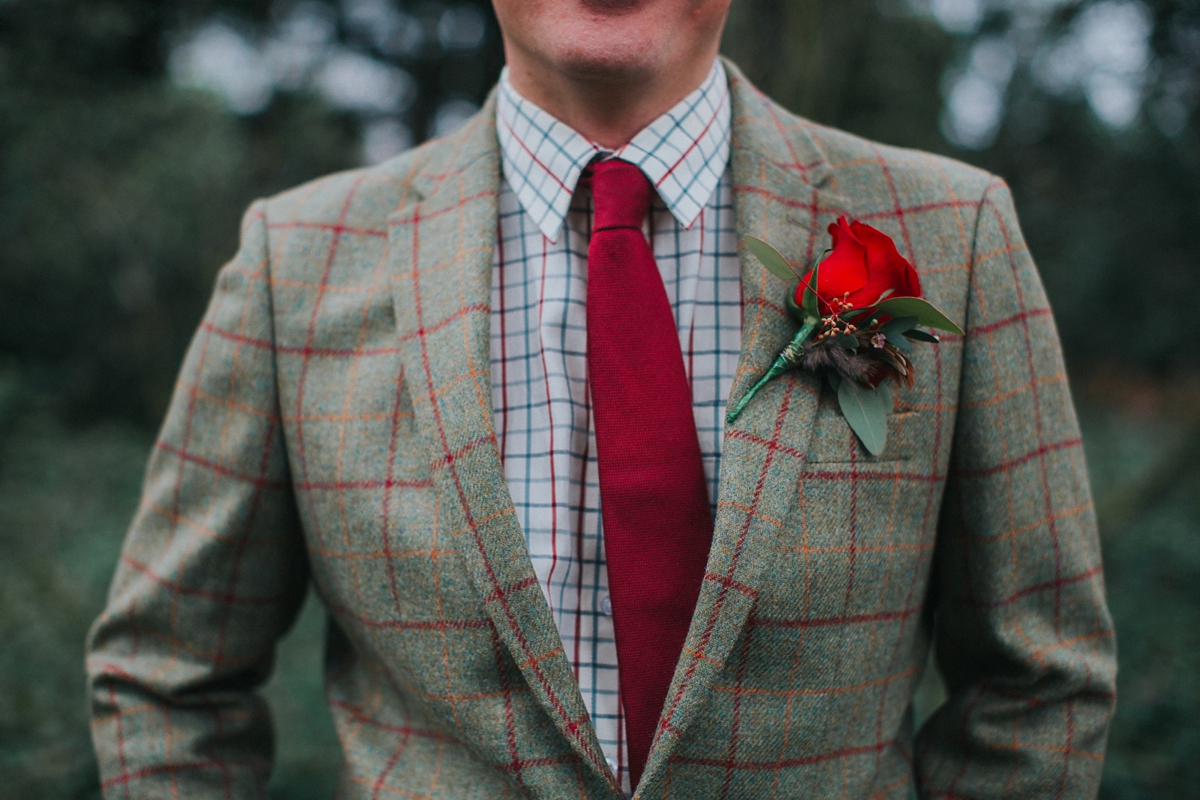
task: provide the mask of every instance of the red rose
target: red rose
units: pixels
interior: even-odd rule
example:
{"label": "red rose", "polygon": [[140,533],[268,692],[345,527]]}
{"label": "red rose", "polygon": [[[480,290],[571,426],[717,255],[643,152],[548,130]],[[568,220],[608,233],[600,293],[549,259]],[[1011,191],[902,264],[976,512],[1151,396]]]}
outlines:
{"label": "red rose", "polygon": [[[851,308],[865,308],[875,305],[888,290],[892,290],[890,297],[922,297],[918,274],[910,263],[900,255],[891,237],[872,227],[858,221],[850,222],[843,216],[828,228],[833,244],[833,250],[819,265],[817,290],[820,314],[827,315],[843,310],[842,303],[848,303]],[[801,306],[804,287],[802,282],[796,293],[796,303]]]}

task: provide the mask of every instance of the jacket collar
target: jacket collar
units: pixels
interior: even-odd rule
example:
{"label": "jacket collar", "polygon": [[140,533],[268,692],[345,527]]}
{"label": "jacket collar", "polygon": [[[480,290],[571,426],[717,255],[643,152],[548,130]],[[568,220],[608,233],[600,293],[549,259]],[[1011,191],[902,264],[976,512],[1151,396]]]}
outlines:
{"label": "jacket collar", "polygon": [[[412,191],[389,221],[389,249],[395,313],[404,373],[440,503],[440,523],[453,532],[484,609],[538,701],[589,771],[587,781],[619,798],[529,557],[507,486],[494,430],[490,373],[490,293],[501,164],[493,93],[478,115],[455,135],[431,144],[413,163]],[[800,459],[782,454],[804,449],[811,431],[820,384],[809,374],[796,372],[771,383],[726,430],[716,521],[706,577],[637,797],[661,795],[668,765],[680,739],[703,708],[756,601],[760,574],[773,552],[776,534],[794,514],[800,475]],[[732,175],[743,289],[742,349],[729,406],[749,389],[796,330],[782,305],[786,285],[769,274],[739,243],[747,232],[766,239],[794,261],[807,264],[818,251],[824,227],[849,208],[831,189],[832,172],[805,123],[782,113],[726,61],[732,107]]]}

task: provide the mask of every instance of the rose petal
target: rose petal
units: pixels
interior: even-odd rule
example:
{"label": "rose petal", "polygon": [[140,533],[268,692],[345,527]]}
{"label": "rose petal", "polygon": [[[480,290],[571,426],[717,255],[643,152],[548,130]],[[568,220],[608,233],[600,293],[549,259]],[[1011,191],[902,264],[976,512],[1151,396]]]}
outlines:
{"label": "rose petal", "polygon": [[873,282],[877,279],[887,284],[884,288],[894,288],[896,296],[921,296],[921,288],[918,274],[911,264],[898,251],[893,239],[877,229],[857,221],[850,225],[855,235],[866,246],[868,271]]}
{"label": "rose petal", "polygon": [[889,276],[877,274],[872,276],[865,285],[856,291],[851,293],[848,300],[855,308],[865,308],[873,306],[879,302],[881,295],[889,289],[895,289],[894,284],[889,280]]}
{"label": "rose petal", "polygon": [[820,264],[818,276],[818,293],[823,301],[842,297],[859,289],[868,282],[868,249],[855,235],[845,217],[841,217],[836,223],[829,226],[829,232],[833,241],[833,250]]}

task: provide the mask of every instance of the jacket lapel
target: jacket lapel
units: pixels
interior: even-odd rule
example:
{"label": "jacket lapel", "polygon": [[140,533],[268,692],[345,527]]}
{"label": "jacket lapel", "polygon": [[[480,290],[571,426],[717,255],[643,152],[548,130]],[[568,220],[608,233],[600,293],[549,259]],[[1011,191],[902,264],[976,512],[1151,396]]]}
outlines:
{"label": "jacket lapel", "polygon": [[[698,715],[755,605],[761,571],[773,552],[776,534],[794,514],[804,452],[810,435],[821,383],[813,374],[795,371],[767,385],[725,432],[716,523],[706,576],[685,646],[661,717],[655,743],[636,795],[647,798],[662,794],[670,758],[687,727]],[[771,102],[755,90],[733,64],[725,62],[731,85],[733,120],[732,177],[743,296],[742,343],[739,364],[729,402],[730,408],[758,380],[798,328],[782,306],[787,285],[770,275],[742,245],[741,238],[749,233],[769,241],[799,268],[809,264],[827,242],[825,228],[848,207],[829,187],[830,169],[810,136],[789,117],[785,122]]]}
{"label": "jacket lapel", "polygon": [[[423,432],[444,525],[458,534],[458,549],[496,631],[552,721],[597,777],[608,778],[603,755],[532,566],[507,486],[494,432],[490,372],[490,297],[500,166],[491,100],[463,131],[434,147],[412,181],[413,192],[389,220],[389,246],[397,326],[406,384],[412,396],[416,427]],[[809,373],[793,372],[767,386],[725,432],[717,518],[705,581],[637,796],[661,795],[671,754],[702,708],[756,602],[760,574],[774,549],[775,535],[794,514],[803,456],[811,430],[821,383]],[[733,120],[732,175],[743,294],[742,346],[730,406],[753,385],[797,329],[782,306],[786,285],[772,276],[740,245],[747,232],[768,240],[798,266],[808,264],[826,242],[824,229],[851,205],[830,187],[831,169],[805,129],[780,115],[731,63],[725,62],[731,85]]]}
{"label": "jacket lapel", "polygon": [[389,220],[389,252],[397,326],[406,385],[412,396],[416,428],[422,432],[440,505],[438,524],[455,533],[457,551],[464,560],[485,612],[547,714],[594,774],[590,778],[613,789],[599,744],[534,571],[508,489],[494,431],[490,363],[490,302],[500,166],[492,100],[460,133],[435,145],[412,183],[414,192]]}

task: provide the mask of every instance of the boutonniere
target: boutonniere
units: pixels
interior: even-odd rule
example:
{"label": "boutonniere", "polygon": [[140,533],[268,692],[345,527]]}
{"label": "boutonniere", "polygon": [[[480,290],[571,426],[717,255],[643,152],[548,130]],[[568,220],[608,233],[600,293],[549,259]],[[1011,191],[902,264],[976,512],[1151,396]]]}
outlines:
{"label": "boutonniere", "polygon": [[914,366],[908,355],[914,342],[937,344],[938,339],[920,326],[963,335],[963,330],[923,297],[917,271],[898,251],[892,238],[868,225],[842,217],[828,228],[833,244],[804,276],[797,272],[775,248],[760,239],[746,235],[745,240],[750,250],[774,276],[792,283],[784,303],[800,327],[763,376],[726,416],[731,424],[762,387],[791,368],[823,373],[836,395],[844,417],[870,453],[877,456],[885,448],[887,431],[886,418],[892,407],[888,378],[912,388],[915,379]]}

